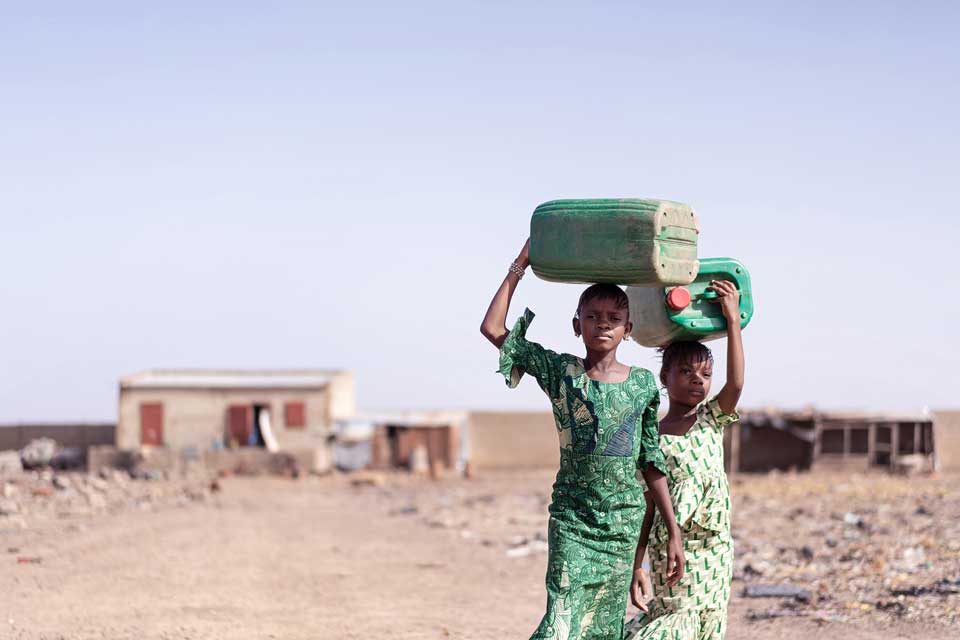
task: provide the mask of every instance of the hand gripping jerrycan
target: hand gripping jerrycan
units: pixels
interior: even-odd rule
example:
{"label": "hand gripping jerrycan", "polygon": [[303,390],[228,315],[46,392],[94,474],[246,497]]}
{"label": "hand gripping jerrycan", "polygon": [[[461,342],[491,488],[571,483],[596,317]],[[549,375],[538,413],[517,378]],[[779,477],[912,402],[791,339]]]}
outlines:
{"label": "hand gripping jerrycan", "polygon": [[749,274],[741,262],[731,258],[700,259],[698,272],[694,281],[684,286],[654,287],[627,286],[626,291],[629,301],[630,318],[633,324],[632,338],[639,344],[646,347],[661,347],[678,340],[693,340],[706,341],[726,335],[726,323],[719,305],[712,301],[718,297],[715,292],[706,290],[712,280],[728,280],[733,282],[740,292],[740,325],[742,329],[749,323],[754,311],[751,284]]}
{"label": "hand gripping jerrycan", "polygon": [[689,205],[665,200],[641,199],[576,199],[550,201],[537,206],[531,220],[530,245],[530,263],[535,274],[546,281],[573,283],[606,283],[646,286],[684,285],[693,282],[698,272],[697,247],[699,224],[695,214]]}

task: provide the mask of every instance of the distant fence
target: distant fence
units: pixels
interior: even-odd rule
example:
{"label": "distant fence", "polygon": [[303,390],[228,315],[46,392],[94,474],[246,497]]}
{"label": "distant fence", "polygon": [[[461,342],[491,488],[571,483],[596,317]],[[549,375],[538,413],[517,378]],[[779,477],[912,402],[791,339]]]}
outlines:
{"label": "distant fence", "polygon": [[111,423],[102,423],[90,424],[86,423],[76,424],[62,423],[64,424],[32,424],[0,425],[0,451],[21,449],[32,440],[40,438],[52,438],[62,447],[74,447],[85,449],[90,446],[114,444],[115,440],[116,425]]}

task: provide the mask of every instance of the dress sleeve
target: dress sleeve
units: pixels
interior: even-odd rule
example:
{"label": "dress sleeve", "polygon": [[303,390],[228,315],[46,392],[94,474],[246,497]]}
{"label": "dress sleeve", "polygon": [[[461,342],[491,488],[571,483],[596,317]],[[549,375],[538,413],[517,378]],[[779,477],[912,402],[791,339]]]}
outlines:
{"label": "dress sleeve", "polygon": [[698,410],[699,418],[709,425],[721,431],[726,427],[740,420],[740,416],[738,412],[734,410],[731,414],[724,413],[719,405],[717,397],[716,396],[701,404]]}
{"label": "dress sleeve", "polygon": [[509,388],[517,387],[523,375],[527,373],[534,377],[542,389],[552,396],[559,380],[560,358],[558,354],[526,339],[525,334],[535,314],[527,308],[517,321],[500,348],[499,371],[504,377]]}
{"label": "dress sleeve", "polygon": [[666,473],[665,460],[659,445],[659,415],[660,395],[653,381],[653,394],[643,412],[640,439],[640,450],[637,460],[637,468],[645,472],[650,464],[663,473]]}

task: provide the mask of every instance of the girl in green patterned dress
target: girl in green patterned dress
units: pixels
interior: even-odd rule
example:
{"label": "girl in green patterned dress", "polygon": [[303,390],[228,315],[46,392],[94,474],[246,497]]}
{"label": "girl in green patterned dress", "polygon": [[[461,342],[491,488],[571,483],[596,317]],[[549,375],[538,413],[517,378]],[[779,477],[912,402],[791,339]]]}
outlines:
{"label": "girl in green patterned dress", "polygon": [[[574,334],[584,339],[586,358],[552,352],[525,337],[534,314],[527,309],[510,332],[504,325],[512,295],[528,264],[528,241],[495,295],[480,330],[500,351],[500,371],[512,389],[525,373],[534,377],[551,402],[561,447],[560,467],[553,488],[548,531],[547,610],[531,639],[582,640],[621,640],[633,558],[646,507],[638,470],[642,471],[654,503],[675,522],[663,472],[664,461],[658,445],[658,421],[659,393],[651,371],[618,363],[615,350],[631,331],[626,294],[616,285],[593,285],[581,297],[573,323]],[[665,555],[667,584],[674,584],[681,579],[684,565],[678,526],[666,526]]]}
{"label": "girl in green patterned dress", "polygon": [[[730,530],[730,496],[723,458],[723,428],[739,419],[736,408],[744,383],[744,360],[739,319],[739,293],[734,284],[727,281],[712,281],[710,288],[716,292],[727,323],[727,379],[719,393],[711,399],[712,353],[700,342],[676,342],[664,349],[660,379],[668,393],[670,404],[667,414],[660,423],[660,446],[665,459],[667,479],[673,511],[647,512],[635,558],[634,580],[631,586],[631,600],[646,613],[646,599],[653,593],[655,605],[652,614],[642,613],[628,623],[625,637],[631,640],[723,640],[726,627],[726,613],[732,575],[733,545]],[[667,561],[667,530],[674,525],[680,526],[686,562],[685,571],[679,583],[669,584]],[[641,566],[651,532],[650,560],[653,579],[651,583]]]}

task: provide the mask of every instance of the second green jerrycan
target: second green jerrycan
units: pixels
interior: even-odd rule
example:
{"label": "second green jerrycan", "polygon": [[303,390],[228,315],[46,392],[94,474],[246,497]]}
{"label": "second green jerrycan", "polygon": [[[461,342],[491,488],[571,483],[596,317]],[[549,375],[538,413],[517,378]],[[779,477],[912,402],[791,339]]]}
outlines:
{"label": "second green jerrycan", "polygon": [[628,285],[657,286],[687,284],[693,281],[698,271],[697,246],[699,227],[697,217],[689,205],[665,200],[628,198],[624,199],[574,199],[549,201],[538,206],[531,219],[530,242],[530,263],[535,274],[546,281],[574,283],[608,283]]}
{"label": "second green jerrycan", "polygon": [[700,260],[699,270],[694,281],[686,286],[662,287],[626,287],[629,303],[630,319],[633,323],[632,338],[642,345],[648,347],[660,347],[676,341],[689,340],[705,341],[725,336],[727,326],[714,292],[706,290],[712,280],[728,280],[733,282],[740,292],[740,327],[745,328],[752,318],[754,310],[750,276],[743,264],[733,258],[709,258]]}

